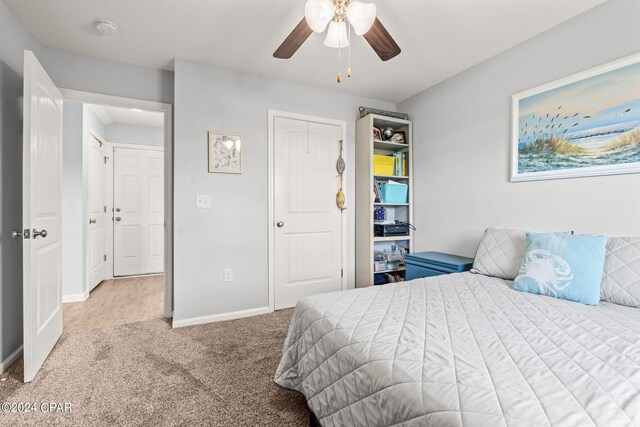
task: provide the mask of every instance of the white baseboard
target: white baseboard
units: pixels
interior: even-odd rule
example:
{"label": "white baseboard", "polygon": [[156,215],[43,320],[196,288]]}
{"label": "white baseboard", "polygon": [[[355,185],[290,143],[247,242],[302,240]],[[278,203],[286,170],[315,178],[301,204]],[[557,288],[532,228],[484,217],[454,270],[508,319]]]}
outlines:
{"label": "white baseboard", "polygon": [[177,320],[174,317],[173,324],[173,328],[204,324],[209,323],[236,319],[270,313],[272,311],[267,307],[261,307],[259,308],[251,309],[205,316],[189,318]]}
{"label": "white baseboard", "polygon": [[86,300],[89,296],[89,291],[84,291],[86,292],[75,294],[71,294],[63,295],[62,300],[63,303],[77,302],[81,302]]}
{"label": "white baseboard", "polygon": [[23,350],[23,346],[22,345],[17,349],[10,355],[4,360],[0,363],[0,374],[2,373],[12,365],[22,354]]}

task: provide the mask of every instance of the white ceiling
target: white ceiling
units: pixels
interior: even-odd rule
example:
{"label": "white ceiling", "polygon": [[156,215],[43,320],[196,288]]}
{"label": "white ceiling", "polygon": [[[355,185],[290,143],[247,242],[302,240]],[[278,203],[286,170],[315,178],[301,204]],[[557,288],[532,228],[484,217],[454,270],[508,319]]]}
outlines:
{"label": "white ceiling", "polygon": [[[354,37],[351,48],[353,77],[339,85],[335,81],[338,60],[337,51],[322,45],[324,35],[313,34],[291,60],[279,60],[272,57],[272,53],[302,18],[305,0],[4,0],[39,42],[46,46],[103,58],[158,68],[172,69],[174,57],[315,85],[393,102],[399,102],[605,1],[604,0],[372,0],[377,4],[378,16],[401,47],[403,53],[388,62],[381,62],[362,37]],[[92,22],[100,17],[114,20],[121,27],[118,35],[102,36],[95,29]]]}
{"label": "white ceiling", "polygon": [[114,123],[118,123],[161,128],[164,126],[164,114],[160,112],[146,111],[115,107],[91,104],[87,104],[87,106],[102,122],[106,126]]}

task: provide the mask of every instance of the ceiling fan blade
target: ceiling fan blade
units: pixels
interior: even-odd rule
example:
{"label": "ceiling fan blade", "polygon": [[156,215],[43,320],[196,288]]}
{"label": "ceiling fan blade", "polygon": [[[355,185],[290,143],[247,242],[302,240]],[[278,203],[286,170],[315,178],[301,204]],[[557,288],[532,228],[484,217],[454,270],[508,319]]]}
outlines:
{"label": "ceiling fan blade", "polygon": [[382,60],[386,61],[393,58],[401,53],[401,49],[394,40],[377,17],[372,26],[363,36]]}
{"label": "ceiling fan blade", "polygon": [[295,28],[287,37],[274,53],[273,56],[280,59],[290,59],[292,56],[313,32],[311,28],[304,17]]}

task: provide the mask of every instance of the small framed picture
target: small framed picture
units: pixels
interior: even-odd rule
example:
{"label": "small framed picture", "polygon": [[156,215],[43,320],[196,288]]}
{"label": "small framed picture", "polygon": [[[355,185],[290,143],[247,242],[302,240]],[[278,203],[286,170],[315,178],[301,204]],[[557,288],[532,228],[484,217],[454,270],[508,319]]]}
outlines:
{"label": "small framed picture", "polygon": [[208,133],[208,169],[209,173],[227,173],[242,174],[241,166],[242,154],[242,135],[221,133],[210,131]]}
{"label": "small framed picture", "polygon": [[382,136],[381,131],[379,128],[374,127],[373,130],[373,139],[376,140],[382,140]]}
{"label": "small framed picture", "polygon": [[404,131],[397,131],[392,134],[392,135],[390,139],[391,142],[400,143],[406,143],[406,135]]}

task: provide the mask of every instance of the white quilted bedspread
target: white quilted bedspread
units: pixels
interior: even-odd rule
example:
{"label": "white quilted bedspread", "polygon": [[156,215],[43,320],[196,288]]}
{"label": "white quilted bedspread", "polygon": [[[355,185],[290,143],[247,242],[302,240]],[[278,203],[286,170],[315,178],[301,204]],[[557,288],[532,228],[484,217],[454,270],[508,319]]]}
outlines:
{"label": "white quilted bedspread", "polygon": [[401,283],[312,296],[299,301],[293,315],[281,362],[275,377],[276,384],[303,393],[323,426],[525,426],[530,425],[599,426],[640,425],[640,309],[604,303],[597,307],[513,291],[509,281],[468,273],[460,273]]}

